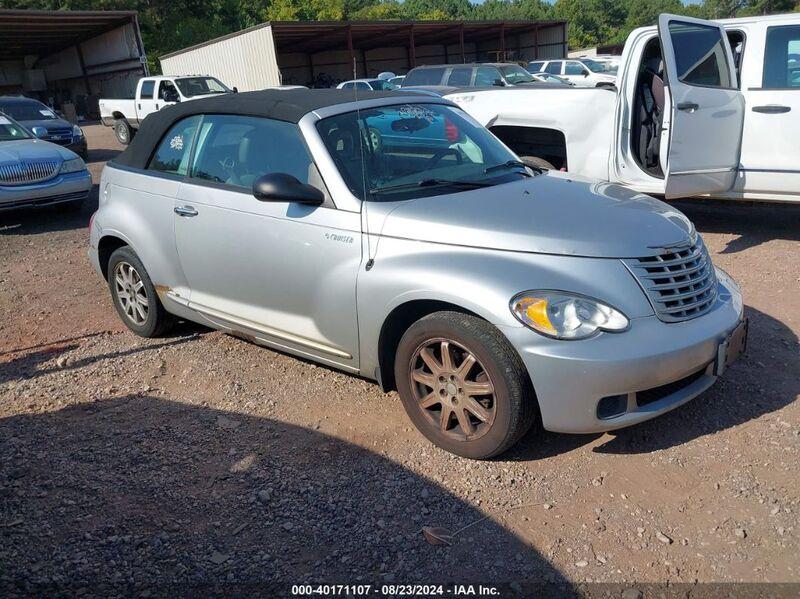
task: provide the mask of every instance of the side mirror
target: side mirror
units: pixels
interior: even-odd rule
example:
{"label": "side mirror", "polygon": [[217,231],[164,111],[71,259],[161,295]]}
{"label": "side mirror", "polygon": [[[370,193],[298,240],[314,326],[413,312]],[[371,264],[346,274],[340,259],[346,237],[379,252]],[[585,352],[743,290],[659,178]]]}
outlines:
{"label": "side mirror", "polygon": [[589,72],[585,71],[584,70],[583,75],[584,77],[588,77],[589,76]]}
{"label": "side mirror", "polygon": [[269,173],[256,180],[253,186],[253,196],[260,201],[289,202],[316,206],[324,203],[325,197],[322,191],[310,185],[302,183],[294,176],[284,173]]}
{"label": "side mirror", "polygon": [[42,138],[46,138],[48,135],[48,131],[46,128],[37,126],[32,128],[32,132],[35,137],[42,139]]}
{"label": "side mirror", "polygon": [[235,85],[232,90],[233,93],[238,93],[239,91],[237,87]]}
{"label": "side mirror", "polygon": [[178,93],[174,91],[171,90],[164,93],[164,100],[167,102],[180,102],[180,97]]}
{"label": "side mirror", "polygon": [[492,85],[501,87],[505,86],[505,84],[502,79],[498,79],[500,78],[494,80]]}

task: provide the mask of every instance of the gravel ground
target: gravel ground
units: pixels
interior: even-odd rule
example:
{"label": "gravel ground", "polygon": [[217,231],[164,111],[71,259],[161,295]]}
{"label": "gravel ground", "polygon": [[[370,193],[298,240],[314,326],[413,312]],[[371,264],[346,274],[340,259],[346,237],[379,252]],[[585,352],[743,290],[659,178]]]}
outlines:
{"label": "gravel ground", "polygon": [[[515,450],[492,462],[472,462],[432,447],[409,423],[395,393],[383,394],[374,384],[187,323],[165,338],[145,341],[126,331],[115,314],[107,290],[86,261],[87,221],[96,204],[96,188],[91,203],[78,215],[51,210],[0,214],[0,584],[24,592],[36,583],[65,584],[102,594],[159,583],[274,583],[273,595],[288,595],[289,584],[305,582],[460,582],[547,581],[557,583],[614,582],[636,587],[647,583],[758,582],[799,583],[800,394],[800,206],[682,202],[677,205],[697,224],[718,264],[740,281],[752,328],[748,354],[713,388],[688,405],[654,421],[611,434],[578,436],[532,433]],[[91,168],[97,182],[103,163],[119,150],[108,128],[88,126]],[[458,533],[450,546],[431,546],[420,533],[423,526],[441,526]]]}

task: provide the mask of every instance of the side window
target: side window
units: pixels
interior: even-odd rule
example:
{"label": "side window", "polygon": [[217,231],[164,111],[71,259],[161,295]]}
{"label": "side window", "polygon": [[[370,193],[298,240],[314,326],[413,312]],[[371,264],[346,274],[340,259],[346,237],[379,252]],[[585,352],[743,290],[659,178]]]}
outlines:
{"label": "side window", "polygon": [[160,83],[158,96],[160,100],[170,101],[174,101],[174,98],[178,97],[178,93],[177,89],[171,81],[165,80]]}
{"label": "side window", "polygon": [[141,86],[140,99],[152,99],[154,95],[155,81],[151,80],[144,80]]}
{"label": "side window", "polygon": [[674,50],[678,76],[679,80],[690,85],[727,88],[731,87],[730,73],[725,48],[724,39],[718,28],[713,26],[677,21],[669,21],[669,32]]}
{"label": "side window", "polygon": [[568,62],[565,64],[564,75],[575,75],[580,76],[585,74],[587,70],[581,63],[575,62]]}
{"label": "side window", "polygon": [[475,86],[479,87],[488,86],[494,86],[495,81],[502,78],[500,73],[495,67],[479,67],[476,72],[475,81]]}
{"label": "side window", "polygon": [[447,85],[459,87],[469,86],[472,72],[472,68],[454,68],[450,74],[447,81]]}
{"label": "side window", "polygon": [[769,27],[767,33],[762,84],[762,88],[791,88],[800,89],[800,26],[792,26]]}
{"label": "side window", "polygon": [[179,175],[187,175],[191,147],[200,118],[199,116],[192,116],[181,120],[170,129],[161,141],[148,165],[148,170]]}
{"label": "side window", "polygon": [[405,86],[432,85],[440,85],[445,72],[445,68],[420,68],[411,70],[402,84]]}
{"label": "side window", "polygon": [[268,173],[287,173],[308,184],[313,162],[301,136],[299,129],[295,124],[264,118],[229,115],[205,115],[197,138],[195,154],[190,174],[191,178],[225,184],[249,190],[257,179]]}
{"label": "side window", "polygon": [[369,90],[372,88],[365,82],[356,82],[355,84],[355,88],[361,90]]}
{"label": "side window", "polygon": [[559,75],[561,74],[561,61],[550,61],[545,68],[545,72],[552,74]]}
{"label": "side window", "polygon": [[529,63],[528,67],[528,71],[532,73],[537,72],[541,72],[544,65],[544,62],[540,61],[535,61],[537,62],[533,62]]}
{"label": "side window", "polygon": [[342,89],[351,89],[354,87],[354,83],[350,82],[349,82],[342,85]]}

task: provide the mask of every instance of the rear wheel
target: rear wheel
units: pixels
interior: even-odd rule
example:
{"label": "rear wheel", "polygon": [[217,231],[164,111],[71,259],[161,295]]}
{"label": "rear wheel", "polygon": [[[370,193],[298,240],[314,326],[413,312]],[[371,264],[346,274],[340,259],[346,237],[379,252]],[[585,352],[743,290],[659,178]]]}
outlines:
{"label": "rear wheel", "polygon": [[124,119],[118,119],[114,125],[114,130],[117,140],[123,145],[128,145],[134,135],[133,130],[128,122]]}
{"label": "rear wheel", "polygon": [[108,266],[108,283],[116,310],[124,323],[130,330],[142,337],[156,337],[164,333],[172,327],[176,318],[166,311],[160,301],[150,278],[139,258],[129,246],[123,246],[112,253]]}
{"label": "rear wheel", "polygon": [[536,407],[534,394],[524,364],[506,339],[495,327],[476,317],[455,312],[437,312],[419,320],[406,331],[399,344],[395,361],[395,378],[404,407],[415,426],[432,442],[454,454],[476,459],[486,459],[500,454],[516,443],[535,421]]}

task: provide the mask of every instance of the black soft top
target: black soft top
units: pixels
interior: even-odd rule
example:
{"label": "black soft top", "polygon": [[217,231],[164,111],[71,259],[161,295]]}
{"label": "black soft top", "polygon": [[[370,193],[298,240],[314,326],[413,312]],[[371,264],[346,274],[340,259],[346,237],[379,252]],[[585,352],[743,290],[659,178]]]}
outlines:
{"label": "black soft top", "polygon": [[405,97],[415,94],[422,102],[434,100],[430,96],[412,92],[392,91],[359,91],[357,96],[352,89],[272,89],[234,94],[222,94],[180,103],[161,111],[150,114],[142,123],[139,130],[126,150],[114,159],[114,163],[135,168],[145,168],[154,148],[173,124],[185,117],[200,114],[228,114],[264,117],[296,124],[305,115],[316,110],[359,100]]}

